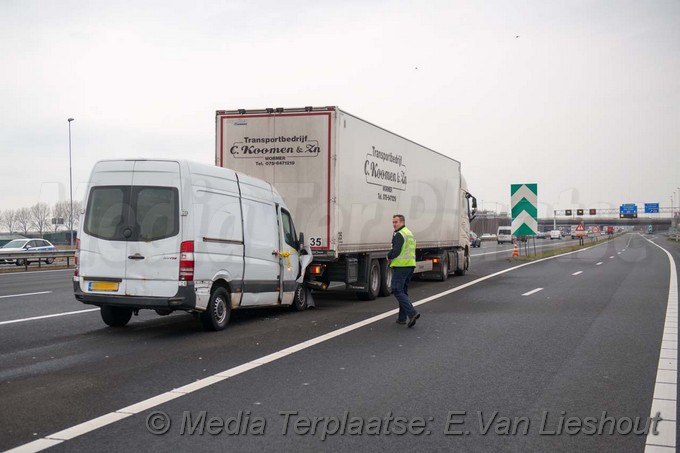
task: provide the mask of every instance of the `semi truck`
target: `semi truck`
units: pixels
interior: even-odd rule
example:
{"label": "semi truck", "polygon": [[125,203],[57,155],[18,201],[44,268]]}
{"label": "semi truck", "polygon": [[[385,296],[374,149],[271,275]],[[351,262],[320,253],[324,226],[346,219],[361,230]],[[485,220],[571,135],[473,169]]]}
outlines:
{"label": "semi truck", "polygon": [[476,212],[476,200],[467,189],[459,161],[414,142],[346,112],[335,106],[321,107],[217,110],[215,164],[267,181],[276,188],[288,206],[297,228],[305,233],[304,243],[313,255],[313,262],[306,269],[304,284],[312,290],[343,289],[356,292],[358,299],[370,300],[391,294],[391,270],[385,256],[391,248],[393,214],[403,214],[417,241],[415,272],[424,278],[444,280],[452,273],[463,275],[470,267],[470,223]]}

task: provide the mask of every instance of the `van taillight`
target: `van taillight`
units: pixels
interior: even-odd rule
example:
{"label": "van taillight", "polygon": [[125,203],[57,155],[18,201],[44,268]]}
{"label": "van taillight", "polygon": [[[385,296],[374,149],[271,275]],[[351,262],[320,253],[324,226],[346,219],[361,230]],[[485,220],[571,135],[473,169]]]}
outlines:
{"label": "van taillight", "polygon": [[79,275],[79,255],[80,243],[80,239],[76,239],[75,246],[74,264],[75,268],[74,272],[74,276],[78,277]]}
{"label": "van taillight", "polygon": [[179,281],[193,281],[194,273],[194,241],[185,241],[181,243],[180,252]]}

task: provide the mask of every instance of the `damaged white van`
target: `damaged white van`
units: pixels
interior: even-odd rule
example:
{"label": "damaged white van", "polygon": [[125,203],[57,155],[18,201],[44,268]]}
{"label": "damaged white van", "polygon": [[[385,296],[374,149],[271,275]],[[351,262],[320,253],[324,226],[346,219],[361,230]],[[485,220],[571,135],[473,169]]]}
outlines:
{"label": "damaged white van", "polygon": [[162,316],[178,310],[196,313],[206,330],[221,330],[228,324],[231,310],[244,307],[288,305],[300,311],[307,307],[306,292],[299,283],[309,257],[300,264],[303,236],[297,237],[291,215],[279,194],[269,183],[223,168],[179,160],[106,160],[97,163],[91,174],[78,233],[74,289],[76,300],[101,307],[102,320],[110,326],[123,327],[141,309],[152,309]]}

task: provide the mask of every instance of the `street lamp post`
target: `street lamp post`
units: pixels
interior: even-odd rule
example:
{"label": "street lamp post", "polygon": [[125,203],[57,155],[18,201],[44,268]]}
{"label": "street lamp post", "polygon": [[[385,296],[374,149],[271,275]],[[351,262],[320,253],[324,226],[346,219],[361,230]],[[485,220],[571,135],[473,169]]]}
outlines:
{"label": "street lamp post", "polygon": [[71,142],[71,122],[74,121],[74,118],[68,118],[69,146],[69,190],[70,198],[69,221],[69,228],[70,244],[71,250],[73,247],[73,205],[72,182],[72,175]]}

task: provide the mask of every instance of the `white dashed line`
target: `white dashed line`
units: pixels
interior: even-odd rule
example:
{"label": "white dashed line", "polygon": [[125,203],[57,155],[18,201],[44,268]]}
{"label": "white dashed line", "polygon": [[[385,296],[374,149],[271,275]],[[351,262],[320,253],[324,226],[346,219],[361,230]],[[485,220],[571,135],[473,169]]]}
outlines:
{"label": "white dashed line", "polygon": [[574,273],[571,274],[574,276],[576,276],[584,272],[582,271],[578,271]]}
{"label": "white dashed line", "polygon": [[602,265],[603,263],[604,262],[600,262],[596,263],[596,266]]}
{"label": "white dashed line", "polygon": [[0,299],[7,298],[20,297],[36,295],[44,294],[48,294],[52,292],[53,291],[42,291],[44,292],[25,293],[21,294],[7,295],[0,296]]}
{"label": "white dashed line", "polygon": [[77,311],[62,313],[33,317],[0,322],[0,325],[3,325],[23,322],[50,318],[64,316],[72,315],[101,310],[98,308],[92,308],[94,309],[89,309]]}
{"label": "white dashed line", "polygon": [[545,288],[537,288],[535,289],[530,291],[523,294],[521,295],[524,296],[528,296],[536,293],[544,289]]}

